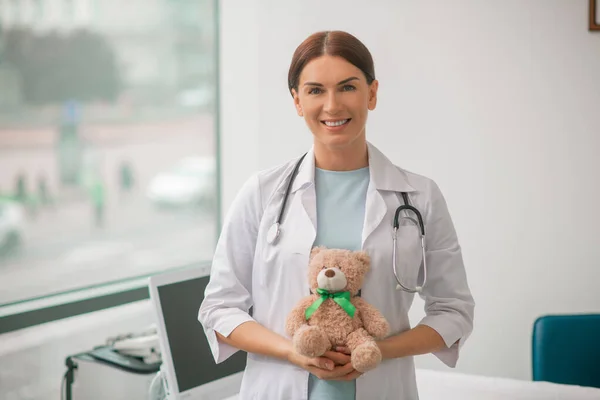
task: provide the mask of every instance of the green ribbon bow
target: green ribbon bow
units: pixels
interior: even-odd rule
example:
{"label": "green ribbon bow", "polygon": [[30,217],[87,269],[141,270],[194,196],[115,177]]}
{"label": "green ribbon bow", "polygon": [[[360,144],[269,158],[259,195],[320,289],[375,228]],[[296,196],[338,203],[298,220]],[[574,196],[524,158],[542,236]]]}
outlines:
{"label": "green ribbon bow", "polygon": [[351,296],[349,291],[342,292],[330,293],[327,290],[318,288],[316,291],[321,297],[314,302],[311,306],[307,308],[305,312],[305,317],[307,321],[322,303],[329,298],[334,300],[337,304],[341,306],[344,311],[353,319],[355,312],[356,308],[350,301]]}

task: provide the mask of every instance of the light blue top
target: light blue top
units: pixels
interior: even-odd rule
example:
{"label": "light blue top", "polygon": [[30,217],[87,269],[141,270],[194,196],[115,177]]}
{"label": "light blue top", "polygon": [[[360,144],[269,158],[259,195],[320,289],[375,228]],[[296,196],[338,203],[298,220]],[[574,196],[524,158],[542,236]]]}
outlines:
{"label": "light blue top", "polygon": [[[350,171],[329,171],[316,168],[315,175],[317,214],[317,234],[314,246],[325,246],[331,248],[346,249],[356,251],[362,248],[362,233],[365,213],[366,195],[369,182],[369,167],[356,170]],[[309,374],[308,396],[309,400],[355,400],[355,381],[329,381],[321,380]]]}

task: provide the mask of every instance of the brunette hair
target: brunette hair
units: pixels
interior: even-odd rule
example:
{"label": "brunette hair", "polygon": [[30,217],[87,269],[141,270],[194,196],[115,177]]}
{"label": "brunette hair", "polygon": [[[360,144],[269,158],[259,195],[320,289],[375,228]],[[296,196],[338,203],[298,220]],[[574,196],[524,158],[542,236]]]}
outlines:
{"label": "brunette hair", "polygon": [[375,80],[374,63],[371,54],[365,45],[358,39],[354,36],[346,32],[340,31],[321,31],[313,34],[303,41],[297,48],[294,53],[288,74],[288,87],[291,94],[293,89],[298,91],[299,78],[301,73],[304,68],[311,60],[324,55],[337,56],[341,57],[358,68],[362,71],[369,85]]}

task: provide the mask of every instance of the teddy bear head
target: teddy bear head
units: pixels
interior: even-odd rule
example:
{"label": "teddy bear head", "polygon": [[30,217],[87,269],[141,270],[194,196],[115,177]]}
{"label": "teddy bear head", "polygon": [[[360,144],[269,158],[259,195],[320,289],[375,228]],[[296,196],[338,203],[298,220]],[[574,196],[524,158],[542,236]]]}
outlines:
{"label": "teddy bear head", "polygon": [[314,247],[311,252],[308,271],[310,288],[314,294],[318,288],[326,290],[331,293],[345,291],[349,291],[352,296],[357,295],[363,283],[364,278],[370,268],[370,258],[366,252],[362,251],[353,251],[341,249],[331,249],[324,247]]}

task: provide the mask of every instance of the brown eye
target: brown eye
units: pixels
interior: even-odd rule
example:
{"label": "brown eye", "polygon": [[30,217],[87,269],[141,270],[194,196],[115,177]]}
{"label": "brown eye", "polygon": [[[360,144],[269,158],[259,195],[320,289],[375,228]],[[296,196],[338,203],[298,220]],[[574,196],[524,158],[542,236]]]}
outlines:
{"label": "brown eye", "polygon": [[326,269],[328,267],[324,265],[323,265],[322,269]]}

